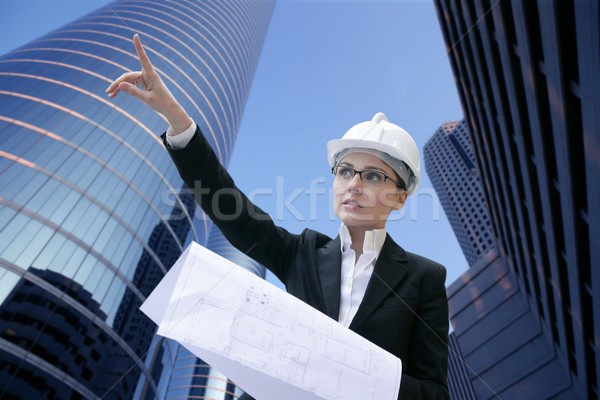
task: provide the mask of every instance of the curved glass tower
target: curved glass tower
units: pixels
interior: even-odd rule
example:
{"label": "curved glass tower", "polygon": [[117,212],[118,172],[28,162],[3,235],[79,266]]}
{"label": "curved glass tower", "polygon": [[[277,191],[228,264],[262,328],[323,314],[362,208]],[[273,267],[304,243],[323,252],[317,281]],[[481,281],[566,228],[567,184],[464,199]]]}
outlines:
{"label": "curved glass tower", "polygon": [[[110,101],[103,92],[111,81],[126,71],[139,69],[131,37],[139,32],[148,53],[165,82],[203,130],[223,163],[228,164],[273,8],[271,1],[130,0],[114,2],[0,58],[0,383],[0,398],[77,398],[94,399],[163,398],[176,392],[188,397],[202,364],[175,343],[155,336],[155,326],[139,310],[140,305],[191,240],[209,245],[264,277],[264,269],[231,249],[196,207],[162,145],[159,135],[168,124],[144,105],[124,95]],[[219,390],[224,398],[235,398],[236,389],[228,380]],[[195,388],[198,398],[205,395]]]}

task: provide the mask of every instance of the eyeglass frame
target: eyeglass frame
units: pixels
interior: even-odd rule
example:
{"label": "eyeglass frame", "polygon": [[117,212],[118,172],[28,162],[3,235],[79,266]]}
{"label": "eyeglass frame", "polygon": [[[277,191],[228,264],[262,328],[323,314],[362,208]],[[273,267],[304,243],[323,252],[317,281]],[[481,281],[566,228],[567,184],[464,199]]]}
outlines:
{"label": "eyeglass frame", "polygon": [[402,190],[407,190],[406,186],[403,182],[401,183],[395,180],[390,177],[384,172],[380,170],[375,169],[361,170],[356,170],[346,165],[339,165],[339,164],[331,168],[331,171],[334,177],[338,177],[337,172],[336,174],[336,169],[341,168],[345,168],[349,170],[353,171],[353,175],[347,180],[353,179],[358,173],[361,182],[366,182],[368,185],[373,183],[368,181],[363,181],[362,174],[365,172],[374,172],[383,175],[384,179],[382,185],[386,180],[390,180],[391,182],[395,183],[398,188]]}

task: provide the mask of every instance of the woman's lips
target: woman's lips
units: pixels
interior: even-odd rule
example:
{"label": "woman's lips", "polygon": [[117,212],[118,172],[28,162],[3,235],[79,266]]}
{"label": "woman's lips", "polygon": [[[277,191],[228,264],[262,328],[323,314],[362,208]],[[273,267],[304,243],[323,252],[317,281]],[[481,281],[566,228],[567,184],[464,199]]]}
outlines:
{"label": "woman's lips", "polygon": [[348,208],[363,208],[360,204],[359,202],[354,199],[347,199],[343,201],[343,205],[346,206],[348,206]]}

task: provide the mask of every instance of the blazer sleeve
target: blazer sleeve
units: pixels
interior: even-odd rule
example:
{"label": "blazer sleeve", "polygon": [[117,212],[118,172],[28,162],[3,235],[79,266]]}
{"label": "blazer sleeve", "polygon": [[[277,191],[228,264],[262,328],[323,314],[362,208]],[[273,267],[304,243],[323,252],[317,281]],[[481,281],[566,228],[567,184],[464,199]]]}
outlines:
{"label": "blazer sleeve", "polygon": [[166,143],[166,134],[162,135],[165,146],[183,180],[192,191],[196,200],[202,209],[234,247],[260,263],[273,272],[282,282],[286,282],[286,274],[285,267],[294,256],[300,236],[292,234],[275,224],[269,215],[251,202],[242,191],[237,188],[232,178],[220,162],[198,127],[193,137],[186,147],[181,149],[173,149]]}
{"label": "blazer sleeve", "polygon": [[447,297],[445,287],[446,271],[443,266],[436,264],[437,268],[431,270],[430,276],[425,280],[427,287],[423,295],[423,299],[419,307],[417,320],[413,326],[410,341],[410,360],[407,365],[403,365],[403,373],[400,387],[399,400],[437,399],[442,400],[449,399],[447,379],[448,345],[448,330],[449,326]]}

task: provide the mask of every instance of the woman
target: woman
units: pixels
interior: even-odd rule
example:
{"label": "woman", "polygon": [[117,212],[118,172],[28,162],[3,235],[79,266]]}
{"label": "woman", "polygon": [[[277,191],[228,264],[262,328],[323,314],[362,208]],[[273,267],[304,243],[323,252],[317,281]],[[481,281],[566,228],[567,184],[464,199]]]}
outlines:
{"label": "woman", "polygon": [[[446,380],[448,317],[444,267],[430,260],[405,251],[386,234],[385,225],[390,213],[403,207],[408,195],[416,189],[420,179],[418,152],[413,140],[403,129],[388,122],[386,116],[379,112],[372,120],[355,126],[342,138],[328,143],[329,160],[334,176],[334,208],[342,223],[339,236],[334,239],[315,231],[306,229],[300,234],[293,234],[275,225],[271,218],[253,204],[237,188],[196,125],[166,87],[148,59],[137,34],[133,40],[141,65],[141,71],[125,73],[106,89],[110,98],[122,91],[137,98],[167,118],[170,126],[163,136],[167,149],[185,182],[194,192],[197,200],[203,209],[233,245],[268,268],[286,285],[287,291],[401,359],[403,367],[399,399],[445,399],[449,398]],[[218,204],[212,200],[218,192]]]}

